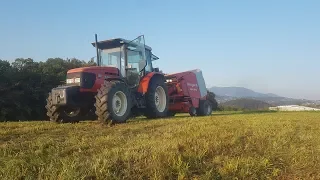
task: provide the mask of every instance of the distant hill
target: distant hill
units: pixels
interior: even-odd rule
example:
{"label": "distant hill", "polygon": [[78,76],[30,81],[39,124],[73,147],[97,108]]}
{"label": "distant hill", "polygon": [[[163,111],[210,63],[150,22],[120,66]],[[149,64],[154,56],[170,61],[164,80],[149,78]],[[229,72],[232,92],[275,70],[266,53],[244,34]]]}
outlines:
{"label": "distant hill", "polygon": [[279,96],[271,93],[265,94],[257,92],[254,91],[246,88],[240,87],[213,87],[208,89],[216,94],[216,95],[221,96],[225,96],[241,98],[252,97],[281,97]]}
{"label": "distant hill", "polygon": [[308,100],[302,99],[296,99],[279,96],[275,94],[271,93],[264,93],[256,92],[252,90],[246,88],[240,87],[212,87],[207,89],[210,89],[208,90],[216,94],[216,99],[219,104],[229,101],[243,98],[252,99],[263,101],[273,106],[286,105],[301,105],[307,103],[315,104],[314,103],[315,101]]}
{"label": "distant hill", "polygon": [[259,100],[243,98],[239,99],[231,100],[221,104],[220,106],[227,107],[232,107],[240,109],[251,110],[262,110],[267,109],[272,106],[271,105],[263,101]]}

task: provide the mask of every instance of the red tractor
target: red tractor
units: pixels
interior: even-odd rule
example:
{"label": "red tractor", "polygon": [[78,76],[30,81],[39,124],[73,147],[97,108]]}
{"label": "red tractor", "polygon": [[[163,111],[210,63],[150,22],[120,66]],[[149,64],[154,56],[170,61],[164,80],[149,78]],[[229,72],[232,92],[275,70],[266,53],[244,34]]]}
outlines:
{"label": "red tractor", "polygon": [[188,112],[192,115],[209,115],[212,111],[212,104],[208,99],[207,92],[201,71],[191,71],[169,75],[165,75],[152,66],[152,61],[159,59],[151,53],[152,49],[145,44],[143,35],[131,41],[118,38],[98,42],[96,34],[95,41],[92,45],[96,48],[97,58],[97,66],[72,69],[67,72],[66,84],[52,89],[48,96],[46,105],[47,113],[51,121],[62,123],[65,122],[78,122],[81,120],[93,120],[97,119],[102,122],[109,124],[126,122],[129,118],[134,116],[143,115],[149,118],[159,118],[173,115],[178,112]]}

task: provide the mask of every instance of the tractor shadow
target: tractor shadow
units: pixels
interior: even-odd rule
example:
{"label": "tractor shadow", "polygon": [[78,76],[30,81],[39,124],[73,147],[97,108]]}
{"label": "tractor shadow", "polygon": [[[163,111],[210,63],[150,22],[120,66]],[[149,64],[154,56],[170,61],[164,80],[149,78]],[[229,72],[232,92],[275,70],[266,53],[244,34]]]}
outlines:
{"label": "tractor shadow", "polygon": [[[275,113],[278,111],[223,111],[215,111],[217,112],[213,112],[210,116],[191,116],[187,113],[178,113],[174,116],[169,117],[161,118],[161,120],[174,120],[190,118],[194,118],[209,117],[228,116],[240,115],[249,114],[264,114]],[[129,124],[134,123],[143,122],[157,120],[159,119],[149,119],[143,116],[138,116],[140,117],[130,118],[128,121]]]}
{"label": "tractor shadow", "polygon": [[167,119],[175,119],[186,118],[191,117],[189,118],[200,117],[208,117],[225,116],[241,115],[248,114],[269,114],[279,112],[277,111],[233,111],[217,112],[218,111],[214,112],[209,116],[195,116],[193,117],[186,113],[177,114],[176,116],[164,118]]}
{"label": "tractor shadow", "polygon": [[265,114],[276,113],[279,111],[225,111],[227,112],[223,112],[213,113],[212,116],[224,116],[237,115],[252,114]]}

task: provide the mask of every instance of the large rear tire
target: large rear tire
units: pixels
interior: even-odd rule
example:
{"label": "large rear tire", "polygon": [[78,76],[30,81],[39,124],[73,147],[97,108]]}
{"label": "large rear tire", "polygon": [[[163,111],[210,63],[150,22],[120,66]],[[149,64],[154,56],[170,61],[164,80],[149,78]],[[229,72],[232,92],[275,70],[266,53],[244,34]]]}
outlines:
{"label": "large rear tire", "polygon": [[168,90],[163,78],[155,77],[151,81],[149,85],[148,90],[146,94],[146,109],[145,116],[148,118],[156,118],[167,117],[168,115],[168,109],[169,103]]}
{"label": "large rear tire", "polygon": [[98,118],[98,120],[104,124],[111,125],[117,123],[125,123],[130,116],[131,106],[132,108],[132,103],[129,89],[125,83],[124,82],[116,81],[105,81],[105,82],[98,91],[97,95],[95,96],[96,100],[95,104],[96,112],[95,112]]}
{"label": "large rear tire", "polygon": [[52,95],[50,92],[47,99],[47,104],[45,107],[47,111],[47,113],[46,113],[49,118],[51,122],[60,123],[66,123],[70,122],[72,123],[79,122],[81,118],[81,109],[79,108],[64,107],[53,105],[52,100]]}

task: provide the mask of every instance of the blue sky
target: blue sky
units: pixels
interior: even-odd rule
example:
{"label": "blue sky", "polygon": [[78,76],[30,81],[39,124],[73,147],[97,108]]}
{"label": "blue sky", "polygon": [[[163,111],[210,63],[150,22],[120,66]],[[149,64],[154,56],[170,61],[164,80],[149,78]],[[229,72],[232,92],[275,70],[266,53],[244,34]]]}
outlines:
{"label": "blue sky", "polygon": [[266,93],[274,93],[285,96],[297,98],[320,99],[320,85],[319,81],[320,73],[320,1],[313,0],[283,0],[279,1],[273,0],[266,1],[246,0],[241,1],[233,0],[219,1],[213,0],[183,1],[178,0],[174,1],[164,0],[159,1],[135,0],[120,1],[102,0],[92,1],[58,0],[54,1],[32,0],[2,1],[0,8],[0,59],[13,60],[19,57],[32,58],[37,61],[44,60],[50,57],[74,57],[87,60],[95,55],[95,50],[90,44],[94,39],[94,34],[97,33],[100,40],[118,37],[132,39],[139,35],[144,34],[146,39],[146,43],[153,48],[153,52],[160,58],[156,64],[164,71],[168,73],[198,68],[202,70],[208,86],[240,86]]}

